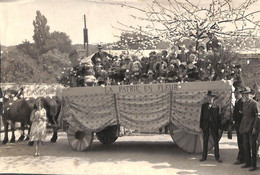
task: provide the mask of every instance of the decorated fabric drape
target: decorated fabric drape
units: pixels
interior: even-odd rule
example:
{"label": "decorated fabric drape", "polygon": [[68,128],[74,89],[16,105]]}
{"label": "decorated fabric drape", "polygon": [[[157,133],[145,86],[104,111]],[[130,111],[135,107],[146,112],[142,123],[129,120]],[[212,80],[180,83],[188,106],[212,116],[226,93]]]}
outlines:
{"label": "decorated fabric drape", "polygon": [[[172,98],[172,113],[171,120],[177,127],[182,129],[188,132],[194,133],[198,133],[200,131],[199,128],[200,118],[201,108],[202,104],[206,102],[205,99],[205,95],[207,91],[203,90],[199,90],[201,91],[191,91],[177,92],[173,93]],[[231,90],[214,90],[213,88],[212,92],[217,95],[216,102],[219,106],[220,107],[220,111],[219,111],[222,116],[223,120],[224,118],[228,118],[230,117],[231,107]]]}
{"label": "decorated fabric drape", "polygon": [[63,118],[73,127],[83,130],[94,132],[99,131],[110,125],[120,124],[121,125],[132,129],[141,130],[152,130],[157,129],[166,125],[171,121],[179,128],[188,132],[195,133],[199,133],[199,123],[201,106],[205,101],[206,93],[209,89],[215,94],[217,94],[217,102],[220,108],[224,118],[229,118],[231,110],[231,94],[232,86],[230,82],[226,81],[217,81],[215,82],[203,82],[181,83],[131,85],[117,86],[95,87],[86,87],[68,88],[63,91]]}
{"label": "decorated fabric drape", "polygon": [[114,101],[113,95],[88,95],[80,96],[74,95],[76,96],[69,96],[63,97],[63,103],[64,101],[63,109],[64,119],[72,126],[70,127],[76,128],[79,130],[91,131],[92,132],[99,131],[106,127],[107,126],[112,125],[117,123],[116,114],[115,112]]}
{"label": "decorated fabric drape", "polygon": [[169,123],[170,101],[170,97],[169,92],[156,92],[138,93],[134,95],[130,94],[118,94],[117,99],[117,104],[120,124],[129,128],[133,128],[138,130],[142,130],[146,129],[150,130],[157,129]]}

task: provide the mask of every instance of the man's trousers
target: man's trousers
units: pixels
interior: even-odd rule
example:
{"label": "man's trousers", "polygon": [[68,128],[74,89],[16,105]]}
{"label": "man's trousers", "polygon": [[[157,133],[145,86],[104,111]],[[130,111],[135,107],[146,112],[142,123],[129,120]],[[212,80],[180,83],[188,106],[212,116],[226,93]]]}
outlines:
{"label": "man's trousers", "polygon": [[216,159],[219,159],[220,158],[219,151],[219,135],[218,130],[213,129],[209,129],[207,130],[203,130],[203,151],[202,158],[207,158],[208,148],[209,137],[211,133],[214,143],[214,154]]}

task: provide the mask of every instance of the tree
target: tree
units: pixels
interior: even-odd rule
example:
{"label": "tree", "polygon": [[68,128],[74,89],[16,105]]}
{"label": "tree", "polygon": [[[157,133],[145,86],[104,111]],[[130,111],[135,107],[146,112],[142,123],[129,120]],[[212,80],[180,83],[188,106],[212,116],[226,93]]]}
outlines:
{"label": "tree", "polygon": [[37,64],[36,60],[33,59],[29,56],[17,49],[14,49],[4,53],[2,57],[2,67],[3,69],[1,70],[2,82],[12,82],[21,83],[25,82],[30,83],[37,82],[40,78],[41,74],[39,66]]}
{"label": "tree", "polygon": [[42,53],[45,51],[46,51],[46,42],[50,37],[50,31],[49,33],[50,28],[47,24],[47,20],[44,15],[43,16],[39,10],[37,10],[36,13],[36,17],[34,21],[33,20],[34,32],[33,38],[35,42],[36,48],[39,49],[39,52]]}
{"label": "tree", "polygon": [[58,76],[61,76],[64,68],[68,67],[70,65],[69,54],[65,53],[61,53],[59,50],[55,49],[53,49],[44,54],[42,54],[39,58],[39,64],[42,69],[42,71],[48,79],[45,79],[45,82],[49,82],[53,83],[56,82]]}
{"label": "tree", "polygon": [[17,49],[21,51],[25,54],[30,56],[32,58],[37,59],[37,50],[34,43],[30,43],[30,42],[26,40],[22,42],[22,44],[17,45]]}
{"label": "tree", "polygon": [[50,39],[55,41],[56,47],[60,52],[65,53],[70,53],[72,49],[71,41],[69,37],[66,33],[62,32],[54,31],[52,34],[51,32]]}
{"label": "tree", "polygon": [[[140,32],[153,38],[152,42],[164,40],[174,44],[186,38],[191,38],[195,40],[196,46],[205,39],[208,38],[207,34],[209,31],[222,40],[227,43],[230,38],[235,39],[239,39],[243,41],[249,37],[256,37],[259,31],[260,22],[256,15],[260,13],[260,11],[250,11],[250,8],[255,5],[257,0],[244,0],[243,2],[239,1],[240,3],[228,0],[211,0],[207,6],[191,0],[164,0],[166,1],[153,0],[152,3],[148,2],[146,4],[146,8],[142,8],[125,3],[111,3],[135,10],[144,15],[139,16],[135,15],[130,16],[140,22],[136,26],[125,24],[118,22],[120,26],[118,29],[124,32],[132,31],[141,33]],[[244,42],[239,42],[236,46],[244,47]]]}
{"label": "tree", "polygon": [[156,42],[158,41],[152,42],[150,41],[154,39],[155,38],[136,32],[122,32],[119,38],[121,39],[117,42],[110,45],[114,49],[133,49],[137,50],[144,49],[164,49],[168,48],[169,44],[169,42],[162,41]]}
{"label": "tree", "polygon": [[120,40],[117,42],[116,47],[118,47],[120,49],[140,49],[141,47],[146,49],[149,48],[151,49],[152,48],[150,44],[149,46],[148,43],[150,39],[150,37],[136,32],[123,32],[122,34],[121,32]]}

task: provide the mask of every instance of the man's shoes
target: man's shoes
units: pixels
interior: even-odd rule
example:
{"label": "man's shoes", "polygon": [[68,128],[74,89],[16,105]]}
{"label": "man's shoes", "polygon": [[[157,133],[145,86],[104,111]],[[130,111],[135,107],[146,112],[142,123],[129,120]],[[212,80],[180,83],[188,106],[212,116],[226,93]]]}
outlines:
{"label": "man's shoes", "polygon": [[234,162],[235,165],[239,165],[244,163],[243,162],[239,160],[237,160],[238,161]]}
{"label": "man's shoes", "polygon": [[222,163],[222,160],[219,158],[216,159],[216,160],[218,163]]}
{"label": "man's shoes", "polygon": [[247,164],[244,165],[240,168],[249,168],[251,166]]}
{"label": "man's shoes", "polygon": [[250,171],[254,171],[258,168],[255,167],[252,167],[248,170]]}
{"label": "man's shoes", "polygon": [[201,158],[199,161],[201,162],[206,160],[206,158]]}

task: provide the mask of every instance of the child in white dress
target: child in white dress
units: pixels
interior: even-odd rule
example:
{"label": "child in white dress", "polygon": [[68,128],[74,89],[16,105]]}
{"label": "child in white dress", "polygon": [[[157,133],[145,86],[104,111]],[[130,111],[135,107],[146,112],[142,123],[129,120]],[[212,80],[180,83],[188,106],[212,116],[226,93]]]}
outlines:
{"label": "child in white dress", "polygon": [[35,141],[36,143],[36,149],[35,156],[39,156],[40,155],[39,150],[39,146],[40,148],[41,141],[44,141],[46,137],[46,131],[47,119],[46,110],[43,108],[42,103],[42,99],[40,98],[36,100],[35,104],[34,109],[31,114],[30,119],[32,123],[31,127],[30,136],[30,141]]}

